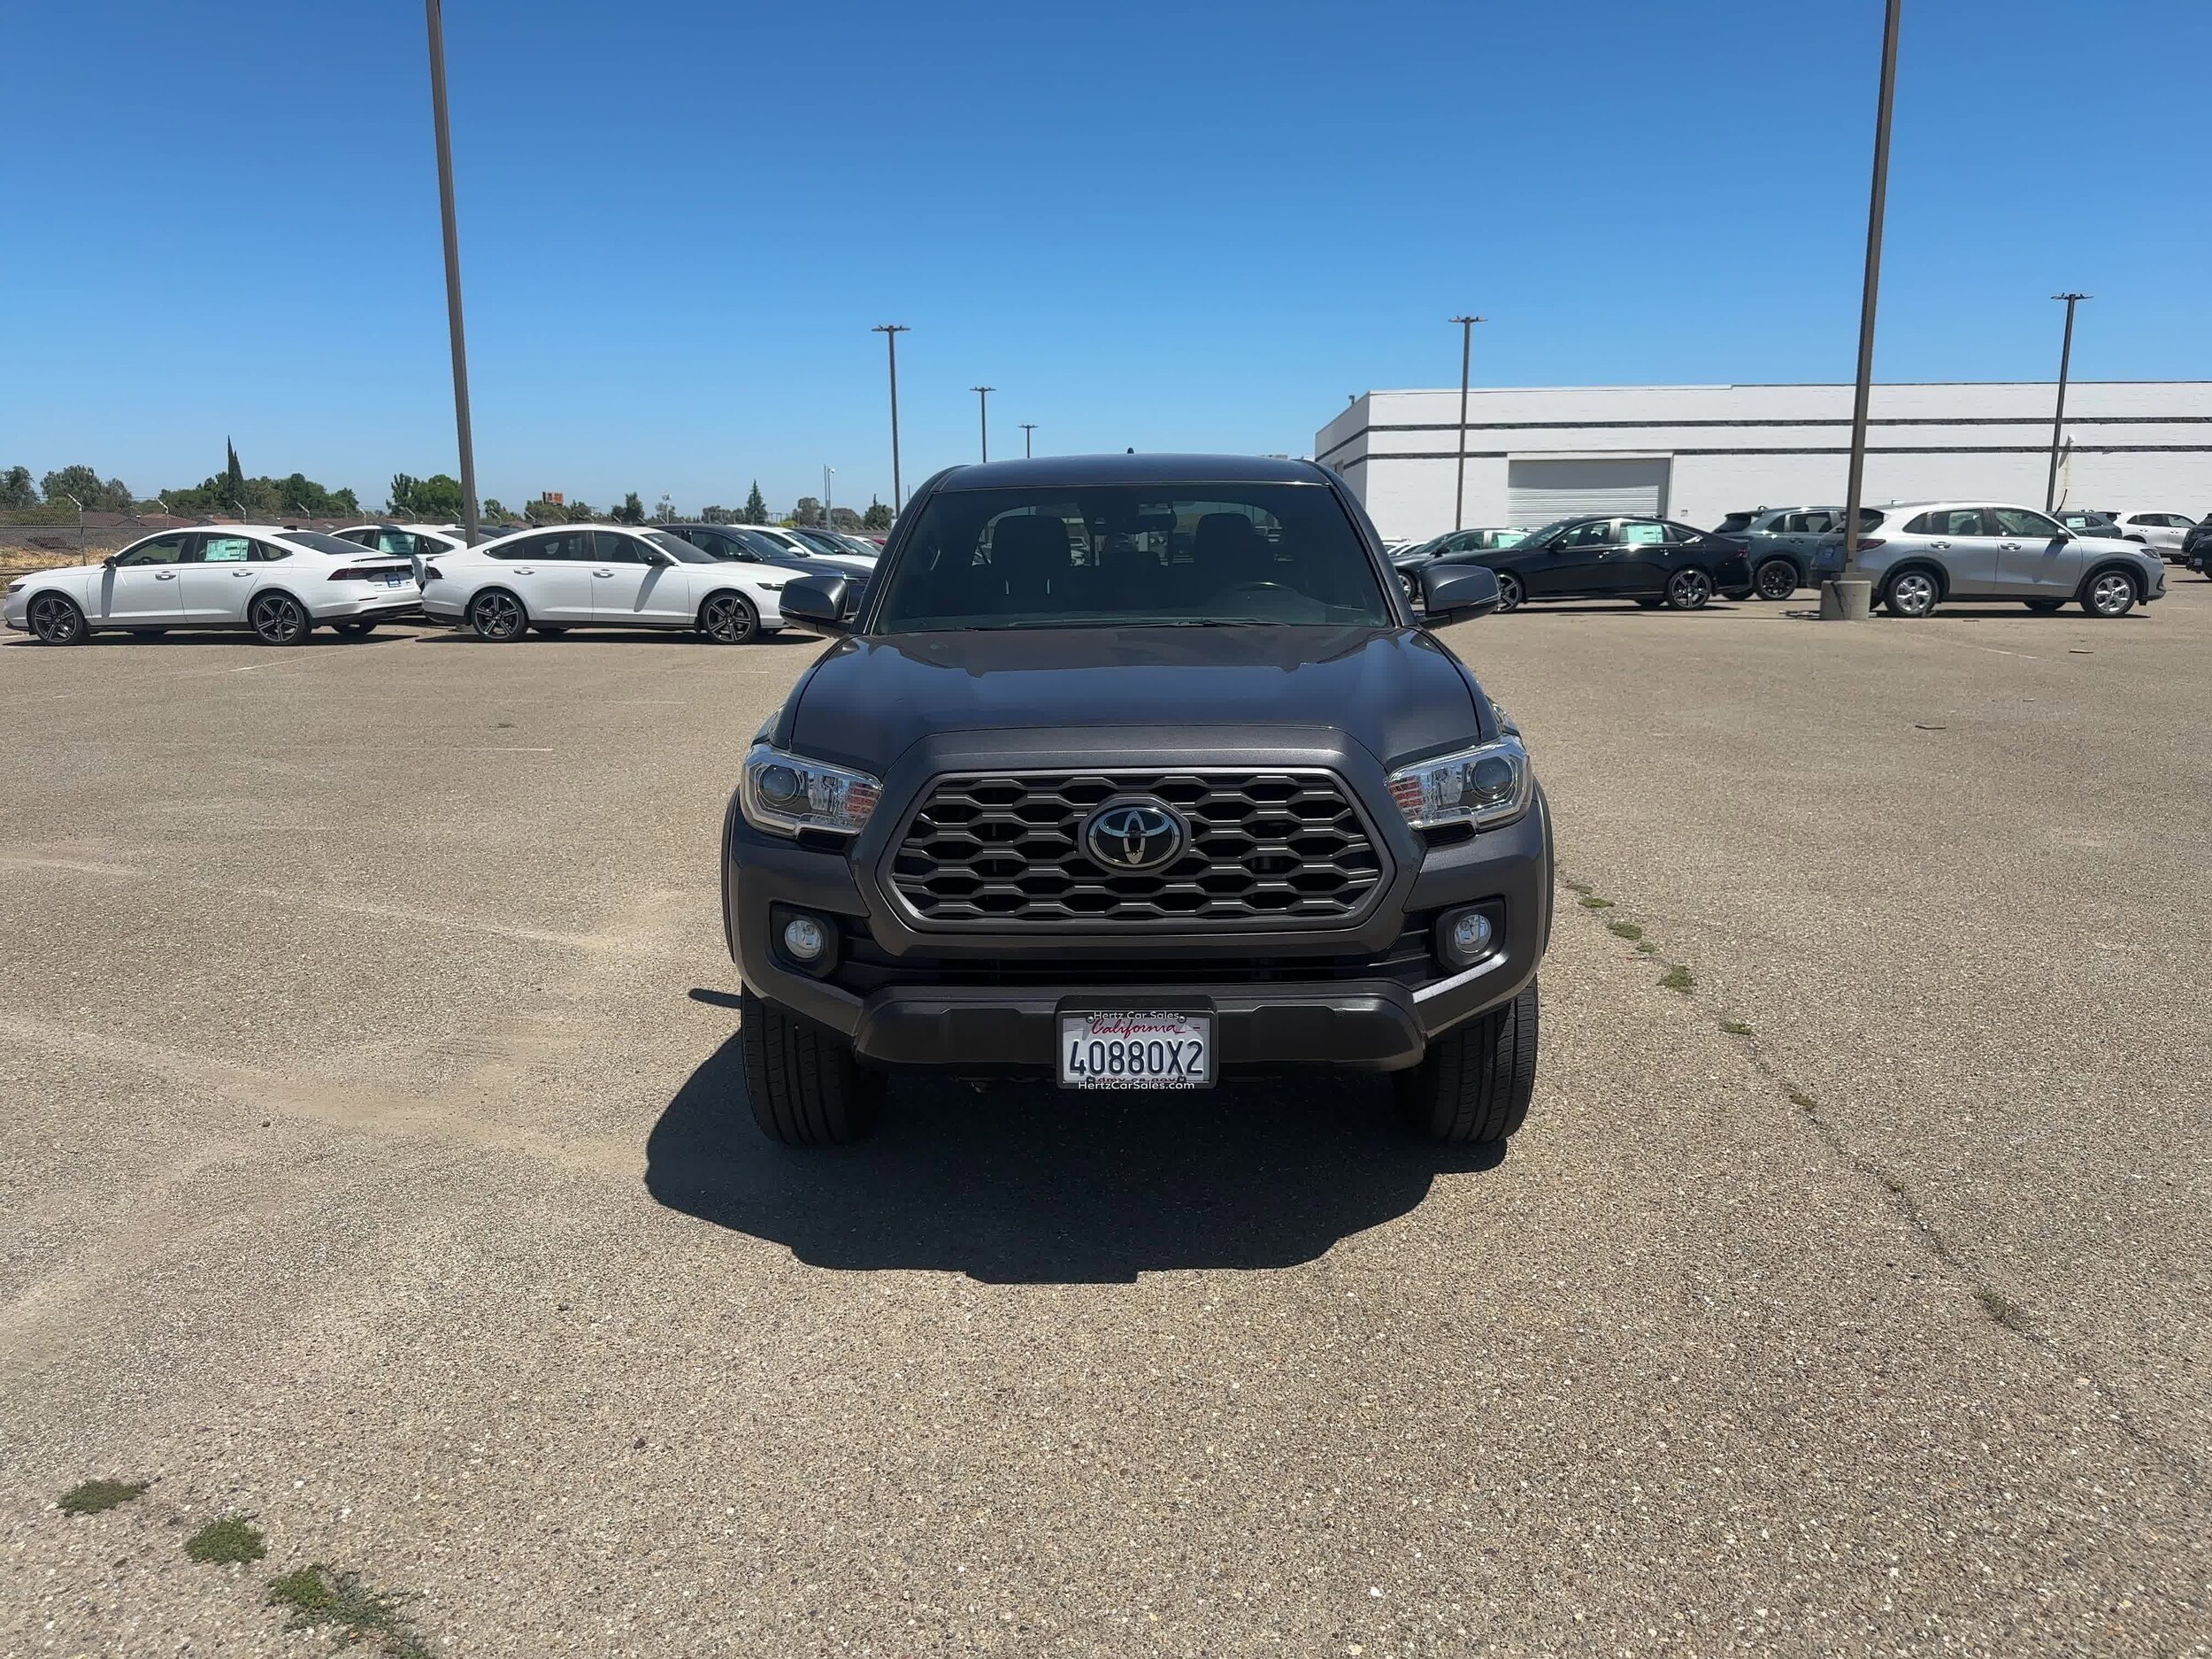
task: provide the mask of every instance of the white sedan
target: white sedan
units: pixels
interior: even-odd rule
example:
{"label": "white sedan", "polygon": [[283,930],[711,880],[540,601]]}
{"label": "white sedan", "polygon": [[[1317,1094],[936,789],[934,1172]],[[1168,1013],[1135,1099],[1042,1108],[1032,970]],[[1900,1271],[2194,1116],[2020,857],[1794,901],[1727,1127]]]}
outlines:
{"label": "white sedan", "polygon": [[792,572],[772,565],[753,565],[718,559],[672,533],[655,529],[595,526],[525,532],[429,559],[422,574],[422,609],[431,619],[467,626],[482,640],[511,641],[528,630],[557,635],[576,626],[634,626],[695,631],[719,643],[742,643],[782,627],[778,595]]}
{"label": "white sedan", "polygon": [[163,532],[140,540],[96,565],[62,567],[10,581],[4,601],[4,625],[49,644],[80,644],[94,631],[112,630],[150,638],[174,629],[250,628],[265,644],[299,645],[319,626],[328,625],[342,634],[365,634],[380,621],[413,613],[419,604],[419,589],[407,560],[380,556],[321,533],[257,526],[225,526],[199,530]]}

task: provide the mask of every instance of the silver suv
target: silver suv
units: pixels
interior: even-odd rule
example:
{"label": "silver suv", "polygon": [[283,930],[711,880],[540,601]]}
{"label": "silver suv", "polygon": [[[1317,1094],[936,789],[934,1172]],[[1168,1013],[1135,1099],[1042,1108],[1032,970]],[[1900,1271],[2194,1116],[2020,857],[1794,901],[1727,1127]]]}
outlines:
{"label": "silver suv", "polygon": [[1965,503],[1890,503],[1877,509],[1879,520],[1861,531],[1858,572],[1871,579],[1879,601],[1896,617],[1922,618],[1949,599],[2016,601],[2038,611],[2054,611],[2072,600],[2094,618],[2116,618],[2165,594],[2163,561],[2132,541],[2078,534],[2044,513],[2021,507]]}

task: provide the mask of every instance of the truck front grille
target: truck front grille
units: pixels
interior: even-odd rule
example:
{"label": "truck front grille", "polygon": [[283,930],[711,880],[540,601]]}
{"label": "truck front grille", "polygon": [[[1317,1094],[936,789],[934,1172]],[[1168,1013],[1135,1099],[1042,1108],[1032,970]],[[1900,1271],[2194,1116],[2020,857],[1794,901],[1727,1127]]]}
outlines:
{"label": "truck front grille", "polygon": [[[1331,923],[1352,919],[1365,911],[1384,880],[1383,864],[1368,826],[1340,780],[1318,770],[1202,769],[946,775],[933,780],[906,826],[890,867],[892,887],[920,923],[957,926],[1033,924],[1103,924],[1107,928],[1175,921]],[[1160,870],[1140,873],[1117,872],[1094,862],[1080,842],[1083,825],[1097,807],[1125,797],[1149,797],[1178,810],[1190,828],[1183,855]]]}

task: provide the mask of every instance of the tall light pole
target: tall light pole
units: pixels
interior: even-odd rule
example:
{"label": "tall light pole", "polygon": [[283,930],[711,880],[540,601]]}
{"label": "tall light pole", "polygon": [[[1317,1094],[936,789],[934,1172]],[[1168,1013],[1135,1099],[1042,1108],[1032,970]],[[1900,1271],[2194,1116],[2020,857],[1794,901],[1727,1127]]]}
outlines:
{"label": "tall light pole", "polygon": [[832,518],[833,467],[825,463],[823,467],[824,481],[824,515],[823,523],[826,529],[833,527]]}
{"label": "tall light pole", "polygon": [[981,460],[987,463],[988,458],[987,440],[987,395],[996,388],[987,386],[977,386],[971,388],[979,395]]}
{"label": "tall light pole", "polygon": [[1463,528],[1463,490],[1467,436],[1468,412],[1472,326],[1487,321],[1483,316],[1457,316],[1449,320],[1463,326],[1463,368],[1460,397],[1454,531]]}
{"label": "tall light pole", "polygon": [[885,333],[888,349],[892,457],[894,473],[894,514],[902,508],[902,495],[900,472],[900,454],[895,350],[895,339],[899,333],[910,331],[907,325],[878,325],[871,331]]}
{"label": "tall light pole", "polygon": [[448,108],[441,0],[426,0],[434,128],[441,198],[445,269],[465,541],[472,546],[479,537],[478,501],[474,472]]}
{"label": "tall light pole", "polygon": [[2066,311],[2057,388],[2046,500],[2046,512],[2055,511],[2066,392],[2070,371],[2070,348],[2077,303],[2093,296],[2083,293],[2067,292],[2052,296],[2065,303]]}
{"label": "tall light pole", "polygon": [[1030,458],[1033,453],[1032,443],[1032,435],[1035,428],[1036,423],[1021,423],[1021,428],[1025,434],[1025,458]]}
{"label": "tall light pole", "polygon": [[[1893,96],[1901,0],[1887,0],[1878,103],[1878,113],[1863,281],[1851,451],[1848,469],[1841,578],[1849,578],[1855,568],[1863,489]],[[1843,602],[1838,595],[1834,615],[1843,616]]]}

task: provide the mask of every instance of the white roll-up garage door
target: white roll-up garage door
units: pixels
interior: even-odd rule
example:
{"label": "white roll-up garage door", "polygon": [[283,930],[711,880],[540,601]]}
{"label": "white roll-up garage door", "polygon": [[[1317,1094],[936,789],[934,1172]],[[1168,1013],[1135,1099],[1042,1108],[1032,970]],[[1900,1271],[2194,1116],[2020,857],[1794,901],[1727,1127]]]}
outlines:
{"label": "white roll-up garage door", "polygon": [[1604,514],[1665,514],[1671,463],[1666,457],[1626,457],[1619,458],[1508,459],[1509,523],[1515,527],[1532,527],[1568,517]]}

